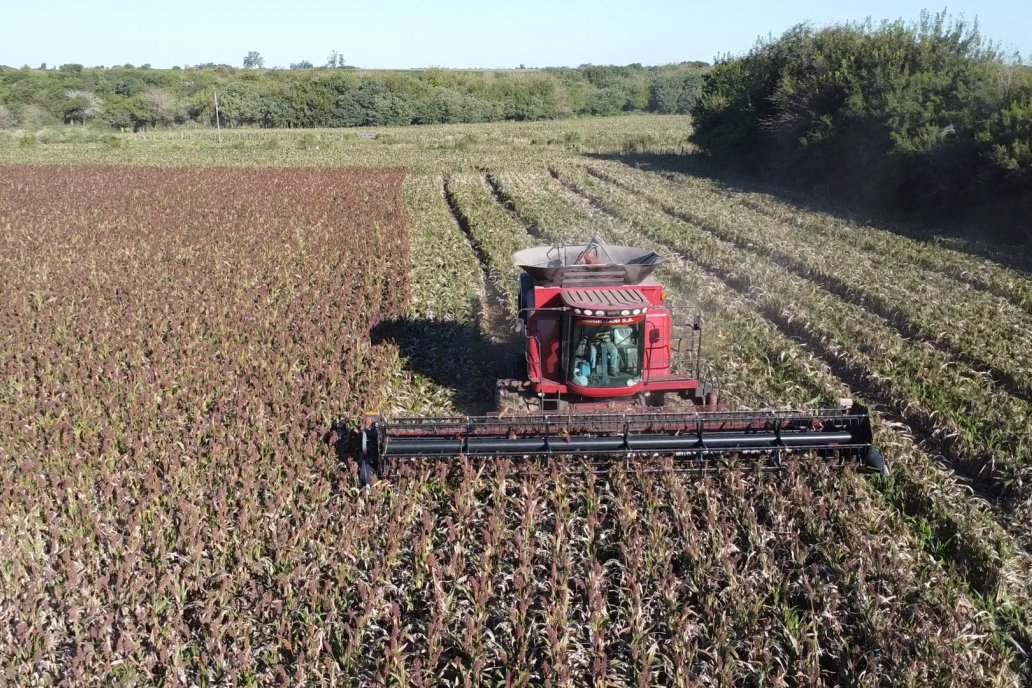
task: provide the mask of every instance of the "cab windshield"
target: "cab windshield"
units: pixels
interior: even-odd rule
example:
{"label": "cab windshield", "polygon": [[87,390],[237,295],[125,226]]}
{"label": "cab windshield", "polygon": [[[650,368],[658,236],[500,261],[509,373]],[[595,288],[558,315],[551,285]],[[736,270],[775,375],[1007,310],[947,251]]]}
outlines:
{"label": "cab windshield", "polygon": [[636,323],[613,325],[603,320],[587,321],[575,319],[571,326],[571,350],[567,368],[569,382],[582,387],[626,387],[638,384],[641,380],[641,371],[644,352],[642,347],[644,327],[644,317]]}

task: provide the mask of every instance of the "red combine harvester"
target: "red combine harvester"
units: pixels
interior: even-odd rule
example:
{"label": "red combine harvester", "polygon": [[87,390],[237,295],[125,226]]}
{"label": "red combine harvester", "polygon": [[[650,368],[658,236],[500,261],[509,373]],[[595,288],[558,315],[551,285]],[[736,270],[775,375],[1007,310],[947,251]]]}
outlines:
{"label": "red combine harvester", "polygon": [[[518,326],[526,335],[527,380],[501,382],[500,390],[522,390],[530,385],[542,411],[623,410],[633,406],[664,407],[669,393],[699,406],[715,407],[715,391],[701,380],[698,354],[701,343],[701,317],[693,316],[690,336],[674,336],[674,317],[679,314],[666,307],[664,289],[651,275],[662,259],[654,252],[628,247],[608,246],[596,236],[585,246],[534,248],[516,253],[514,259],[524,272],[520,275]],[[681,363],[682,370],[674,372],[675,362]]]}
{"label": "red combine harvester", "polygon": [[702,317],[685,313],[666,304],[664,289],[651,275],[662,259],[654,252],[625,246],[610,246],[596,236],[587,245],[531,248],[512,256],[520,269],[517,328],[525,337],[526,377],[498,381],[498,409],[488,416],[386,418],[367,413],[358,457],[362,482],[370,483],[398,462],[429,459],[511,457],[515,458],[584,457],[602,462],[669,457],[679,468],[704,469],[720,462],[759,462],[775,468],[787,453],[800,452],[826,460],[852,460],[887,474],[883,459],[873,447],[868,410],[845,399],[839,408],[808,411],[792,410],[734,411],[718,408],[716,388],[701,376]]}

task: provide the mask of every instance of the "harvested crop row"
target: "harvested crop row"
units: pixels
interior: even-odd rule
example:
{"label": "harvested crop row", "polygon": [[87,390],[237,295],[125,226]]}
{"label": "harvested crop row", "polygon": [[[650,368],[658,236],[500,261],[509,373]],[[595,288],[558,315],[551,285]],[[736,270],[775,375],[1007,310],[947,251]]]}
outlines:
{"label": "harvested crop row", "polygon": [[1001,298],[944,276],[917,268],[909,255],[901,252],[872,253],[792,225],[774,222],[733,205],[724,195],[662,180],[653,183],[653,176],[619,165],[620,172],[602,173],[612,182],[659,205],[666,213],[704,229],[744,251],[767,257],[798,276],[809,279],[847,301],[882,316],[908,338],[921,339],[942,348],[975,369],[988,371],[1003,388],[1027,401],[1032,399],[1032,333],[1032,316]]}
{"label": "harvested crop row", "polygon": [[[511,174],[503,172],[496,175],[503,185],[506,191],[516,203],[522,215],[531,221],[540,222],[544,231],[566,232],[570,228],[574,228],[574,233],[588,227],[603,231],[615,240],[626,240],[639,243],[634,237],[609,234],[607,226],[598,219],[588,217],[567,204],[548,190],[547,183],[541,178],[528,177],[517,173]],[[764,399],[784,392],[776,383],[769,389],[764,389],[768,383],[761,371],[764,362],[756,361],[761,367],[755,369],[755,374],[749,375],[750,370],[742,369],[737,370],[743,380],[751,380],[756,391],[748,395],[751,401],[760,402]],[[907,536],[901,523],[896,522],[895,528],[902,529],[902,533],[891,535],[896,538],[906,540]],[[796,382],[797,396],[800,388]],[[663,278],[667,282],[667,274]],[[915,547],[911,540],[911,547]]]}
{"label": "harvested crop row", "polygon": [[280,672],[313,674],[337,664],[316,639],[326,627],[347,620],[338,582],[352,565],[348,544],[363,532],[335,495],[348,476],[321,438],[337,420],[360,414],[366,400],[389,397],[397,351],[370,342],[370,330],[405,310],[409,256],[398,172],[64,168],[8,168],[0,181],[0,363],[0,581],[1,663],[4,683],[171,681],[186,675],[199,683],[234,674],[270,681]]}
{"label": "harvested crop row", "polygon": [[[899,420],[913,424],[926,433],[932,426],[932,417],[916,415],[918,409],[909,399],[895,400],[891,397],[883,397],[879,390],[882,381],[876,379],[873,384],[869,374],[846,359],[840,359],[838,351],[827,348],[822,340],[813,336],[805,329],[800,329],[800,323],[806,320],[797,316],[789,319],[759,303],[762,312],[775,321],[783,332],[802,338],[810,348],[817,351],[836,367],[838,375],[858,384],[867,392],[884,403],[898,407]],[[943,510],[934,495],[943,491],[939,488],[930,493],[926,490],[909,491],[913,494],[924,493],[921,497],[907,497],[900,504],[907,512],[934,510],[934,520],[940,523],[936,528],[941,534],[941,541],[946,549],[955,549],[948,544],[959,542],[951,533],[968,530],[963,520],[950,515],[949,510]],[[1014,512],[997,506],[992,515],[1023,541],[1025,549],[1029,548],[1029,536],[1028,523],[1020,506]],[[941,439],[926,435],[930,442],[930,450],[935,456],[940,452],[954,453],[948,447],[944,447]],[[990,556],[961,557],[995,567],[991,562],[995,559],[990,550]],[[971,579],[977,588],[980,581],[996,578],[979,576],[975,572],[983,566],[978,564],[974,566],[975,578]],[[963,540],[968,551],[973,543],[980,542],[981,536]]]}
{"label": "harvested crop row", "polygon": [[[932,468],[931,458],[884,425],[876,437],[883,447],[900,447],[906,450],[895,459],[904,461],[905,469],[901,472],[897,466],[895,480],[903,489],[899,491],[889,490],[886,496],[903,511],[924,521],[920,529],[936,533],[935,555],[948,557],[968,584],[983,594],[994,594],[998,585],[1008,590],[1007,596],[1020,608],[1016,613],[1022,620],[1013,632],[1026,647],[1032,637],[1028,631],[1030,618],[1029,589],[1019,572],[1028,566],[1028,556],[1012,558],[1010,553],[1020,548],[1029,549],[1029,529],[1021,508],[1011,512],[994,507],[991,514],[983,513],[968,497],[969,491],[958,488],[952,477]],[[758,308],[778,326],[776,330],[751,341],[762,343],[774,337],[799,337],[838,371],[842,367],[838,351],[829,349],[798,326],[801,316],[787,318],[757,302],[752,292],[742,292],[752,308]],[[830,378],[825,366],[798,367],[794,358],[785,356],[784,348],[761,346],[759,351],[737,353],[735,360],[754,358],[781,361],[784,375],[800,380],[808,377],[827,392],[840,387],[841,381],[821,382]],[[737,333],[744,326],[741,299],[736,291],[718,283],[719,294],[709,300],[709,307],[727,313],[735,321],[733,338],[741,339]],[[616,232],[627,232],[626,223],[599,211],[584,197],[570,194],[585,205],[583,212],[593,217],[592,222]],[[662,217],[643,228],[649,235],[666,226]],[[849,364],[837,376],[852,382],[857,373]],[[913,403],[900,401],[899,416],[909,419]],[[1004,524],[1020,541],[1002,532],[994,519]],[[682,273],[698,272],[689,264],[682,264]],[[1010,612],[999,616],[1004,625],[1010,625]],[[864,383],[865,390],[880,396],[880,392]],[[931,442],[933,454],[941,442],[936,439]],[[675,244],[665,243],[666,248],[678,251]]]}
{"label": "harvested crop row", "polygon": [[[1021,581],[1027,557],[1012,554],[1018,548],[1012,539],[947,476],[932,466],[930,458],[899,434],[881,423],[876,425],[876,440],[894,464],[894,481],[905,496],[901,504],[891,488],[886,496],[919,521],[914,526],[940,556],[950,557],[949,563],[971,585],[986,595],[1004,595],[1004,606],[1019,605],[1020,609],[999,615],[1003,627],[1010,628],[1010,614],[1028,618],[1028,591]],[[842,395],[844,388],[821,363],[759,318],[737,294],[666,251],[671,268],[663,271],[663,281],[677,292],[678,287],[694,292],[708,312],[723,312],[707,329],[715,367],[726,384],[722,389],[725,398],[730,394],[746,404],[773,404],[808,405]],[[521,175],[504,175],[506,192],[518,199],[520,211],[530,220],[546,222],[552,216],[560,227],[593,227],[616,240],[642,245],[649,244],[625,225],[586,209],[579,210],[548,192],[545,180]],[[1028,640],[1027,620],[1004,632]]]}
{"label": "harvested crop row", "polygon": [[1008,300],[1026,312],[1032,315],[1032,281],[1022,274],[993,262],[929,240],[910,239],[891,230],[883,230],[867,225],[856,225],[843,222],[829,215],[800,212],[767,196],[745,195],[739,198],[735,195],[742,205],[779,222],[790,224],[840,240],[849,240],[862,249],[878,253],[900,252],[925,270],[937,272]]}
{"label": "harvested crop row", "polygon": [[443,180],[438,174],[412,174],[407,177],[405,187],[405,200],[406,220],[409,227],[411,265],[409,279],[412,286],[407,310],[412,317],[466,322],[474,317],[471,300],[482,296],[482,291],[478,288],[479,274],[475,256],[456,225],[443,198]]}
{"label": "harvested crop row", "polygon": [[449,179],[447,187],[459,211],[464,217],[477,244],[485,254],[484,258],[491,278],[495,283],[498,293],[505,295],[509,313],[516,313],[516,288],[519,272],[511,257],[514,253],[533,245],[533,240],[512,217],[495,203],[482,176],[474,173],[453,174]]}
{"label": "harvested crop row", "polygon": [[996,472],[1000,488],[1010,490],[1016,499],[1022,499],[1024,477],[1030,468],[1030,428],[1032,424],[1028,405],[998,390],[994,385],[954,364],[943,354],[930,347],[915,347],[874,316],[853,305],[844,302],[762,258],[741,250],[682,220],[672,218],[635,195],[611,185],[600,186],[588,176],[576,177],[590,197],[637,223],[647,234],[684,249],[691,257],[745,288],[757,302],[813,333],[819,341],[830,343],[866,372],[866,382],[884,389],[886,394],[897,401],[902,412],[923,417],[928,428],[939,432],[957,447],[959,467],[971,475],[979,474],[987,462]]}
{"label": "harvested crop row", "polygon": [[405,316],[383,324],[374,333],[374,339],[395,343],[400,353],[398,383],[390,386],[397,391],[380,406],[369,408],[393,415],[447,415],[469,413],[483,405],[490,396],[487,381],[471,378],[470,371],[479,369],[483,343],[478,320],[486,296],[482,275],[476,256],[450,212],[444,196],[443,177],[435,174],[413,174],[406,179],[405,203],[410,242],[410,296]]}
{"label": "harvested crop row", "polygon": [[[1027,276],[989,260],[926,238],[912,238],[913,229],[891,227],[883,229],[876,225],[842,220],[830,214],[803,210],[770,194],[745,191],[694,175],[670,172],[648,177],[659,185],[665,177],[678,189],[689,188],[720,195],[726,203],[750,210],[770,220],[804,229],[819,236],[831,238],[838,245],[854,246],[877,255],[906,256],[909,261],[927,271],[938,273],[1006,299],[1032,315],[1032,282]],[[626,171],[626,166],[601,163],[589,165],[589,169],[604,174],[609,171],[619,174]]]}

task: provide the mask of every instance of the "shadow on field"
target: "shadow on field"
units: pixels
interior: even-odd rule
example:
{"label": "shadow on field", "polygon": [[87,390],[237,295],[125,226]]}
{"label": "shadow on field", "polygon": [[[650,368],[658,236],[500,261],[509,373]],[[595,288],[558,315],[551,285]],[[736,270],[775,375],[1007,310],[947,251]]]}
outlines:
{"label": "shadow on field", "polygon": [[[522,339],[510,332],[496,333],[490,337],[484,334],[479,323],[498,319],[485,317],[481,302],[474,298],[469,305],[470,319],[466,322],[448,321],[423,318],[400,317],[380,322],[370,330],[370,342],[374,345],[389,343],[397,346],[408,370],[421,375],[438,385],[453,390],[452,404],[461,415],[483,415],[494,409],[496,379],[521,377],[526,373]],[[322,441],[333,449],[340,463],[350,465],[352,470],[357,470],[357,464],[352,460],[359,448],[359,435],[353,434],[348,424],[359,419],[348,418],[336,423],[324,433]]]}
{"label": "shadow on field", "polygon": [[820,188],[810,180],[790,175],[779,175],[754,164],[750,166],[734,160],[700,154],[588,154],[585,158],[618,162],[645,171],[677,173],[712,180],[730,192],[762,193],[807,211],[822,213],[838,219],[859,225],[867,224],[920,241],[933,241],[939,238],[958,239],[947,243],[950,248],[993,261],[1019,271],[1032,274],[1032,247],[1003,243],[991,234],[999,228],[987,211],[982,218],[974,211],[970,217],[949,219],[924,217],[918,214],[892,210],[888,205],[875,200],[891,194],[892,180],[858,180],[854,183],[838,179],[831,183],[837,188],[851,186],[855,189],[869,189],[868,198],[854,202],[843,201],[841,195],[829,189]]}
{"label": "shadow on field", "polygon": [[[454,404],[463,415],[481,415],[493,409],[496,379],[522,375],[520,364],[524,361],[521,341],[515,335],[502,340],[486,336],[479,327],[480,317],[475,317],[469,322],[446,321],[403,317],[382,322],[373,328],[369,336],[374,345],[389,342],[394,342],[407,362],[406,367],[414,373],[419,373],[439,385],[454,390]],[[474,315],[479,315],[480,304],[476,303]]]}

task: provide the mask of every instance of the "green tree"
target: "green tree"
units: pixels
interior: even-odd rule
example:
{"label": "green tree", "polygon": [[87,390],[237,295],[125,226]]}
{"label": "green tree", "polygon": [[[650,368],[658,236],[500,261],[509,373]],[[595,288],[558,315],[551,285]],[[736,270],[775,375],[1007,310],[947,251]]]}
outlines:
{"label": "green tree", "polygon": [[[106,70],[67,64],[64,69],[48,71],[0,69],[0,100],[20,123],[23,112],[33,112],[33,120],[41,123],[102,120],[117,128],[173,124],[186,121],[212,122],[212,89],[216,87],[226,100],[228,123],[273,127],[304,127],[386,123],[478,122],[504,120],[531,120],[587,114],[607,114],[656,108],[656,81],[670,79],[670,107],[680,107],[676,87],[681,74],[694,68],[678,65],[657,68],[588,66],[583,69],[563,68],[513,74],[502,72],[481,73],[431,69],[416,72],[356,73],[335,50],[330,57],[334,69],[310,69],[307,61],[292,64],[293,71],[240,70],[213,62],[177,70],[144,69],[117,65]],[[88,102],[72,103],[66,94],[73,91],[92,94],[102,104],[99,111]],[[145,117],[126,103],[133,99],[150,114]],[[258,55],[249,53],[248,65],[259,65]],[[112,112],[102,116],[108,105]]]}
{"label": "green tree", "polygon": [[327,59],[326,67],[331,68],[341,68],[346,67],[344,57],[339,52],[333,49]]}
{"label": "green tree", "polygon": [[413,120],[414,114],[410,101],[403,95],[389,88],[383,80],[375,78],[364,81],[358,88],[343,95],[339,98],[331,113],[331,120],[334,126],[366,126],[411,124]]}
{"label": "green tree", "polygon": [[798,25],[777,39],[761,42],[744,57],[724,59],[704,76],[703,92],[693,109],[695,141],[711,152],[777,172],[778,176],[811,186],[816,183],[856,200],[944,215],[981,203],[988,207],[1009,209],[1015,219],[1032,207],[1032,160],[1029,153],[1032,124],[1032,87],[1023,92],[1025,68],[1004,62],[994,45],[981,35],[976,24],[951,20],[944,14],[923,14],[917,23],[896,22],[847,24],[818,29]]}
{"label": "green tree", "polygon": [[148,110],[147,106],[139,96],[128,97],[121,95],[114,95],[104,105],[104,112],[99,118],[112,128],[122,131],[137,131],[148,126],[153,125],[154,121],[153,113]]}
{"label": "green tree", "polygon": [[169,126],[181,122],[185,119],[185,110],[176,97],[167,90],[152,87],[140,95],[140,100],[150,116],[150,122],[162,126]]}
{"label": "green tree", "polygon": [[263,118],[263,108],[262,103],[263,95],[259,86],[251,82],[238,81],[230,84],[224,89],[219,91],[219,102],[220,114],[227,126],[256,125],[260,124]]}
{"label": "green tree", "polygon": [[694,70],[689,72],[658,76],[652,80],[647,110],[662,114],[689,114],[701,96],[703,83],[701,74]]}
{"label": "green tree", "polygon": [[63,115],[66,123],[77,123],[84,124],[95,117],[101,112],[102,100],[92,92],[79,90],[70,90],[65,93],[66,100],[63,109]]}
{"label": "green tree", "polygon": [[264,65],[264,59],[258,51],[249,51],[243,59],[243,66],[247,69],[261,69]]}
{"label": "green tree", "polygon": [[979,131],[976,138],[986,158],[992,162],[1008,180],[1032,183],[1032,77],[1022,91],[1012,95],[1008,103],[990,116],[983,129]]}

